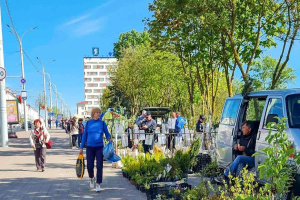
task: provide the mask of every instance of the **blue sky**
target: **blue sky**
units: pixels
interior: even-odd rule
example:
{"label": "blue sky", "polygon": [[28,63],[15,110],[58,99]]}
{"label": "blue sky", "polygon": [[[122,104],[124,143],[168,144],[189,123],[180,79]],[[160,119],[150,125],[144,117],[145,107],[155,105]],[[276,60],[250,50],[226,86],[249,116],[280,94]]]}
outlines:
{"label": "blue sky", "polygon": [[[46,1],[35,0],[25,1],[8,0],[10,10],[17,32],[21,35],[26,31],[36,26],[39,27],[23,37],[23,46],[24,50],[39,70],[43,69],[38,63],[36,57],[40,59],[45,66],[45,72],[49,73],[51,77],[51,82],[57,85],[58,92],[61,93],[66,103],[71,109],[72,114],[76,113],[76,103],[84,100],[83,65],[83,56],[92,56],[92,47],[100,47],[100,56],[107,56],[113,49],[113,43],[117,41],[120,33],[132,30],[143,31],[144,27],[143,19],[151,15],[148,11],[148,4],[152,1],[146,0],[88,0],[84,1],[80,0]],[[7,11],[4,0],[1,0],[1,4],[5,66],[8,76],[21,76],[19,47],[14,35],[9,33],[9,29],[5,24],[10,24]],[[28,90],[28,103],[32,105],[38,95],[38,91],[43,91],[43,84],[42,75],[37,72],[35,68],[24,55],[25,77],[27,79],[26,90]],[[6,78],[6,86],[17,90],[21,89],[20,79],[12,78]],[[56,61],[47,65],[52,59]]]}
{"label": "blue sky", "polygon": [[[32,105],[38,95],[43,89],[42,75],[36,71],[36,67],[41,71],[41,67],[38,63],[36,57],[39,57],[45,66],[45,71],[51,75],[51,82],[57,85],[58,92],[61,93],[66,103],[71,109],[72,114],[76,114],[76,103],[84,100],[83,65],[83,56],[92,56],[92,47],[100,47],[100,56],[107,56],[113,49],[113,43],[117,41],[120,33],[132,30],[143,31],[144,27],[143,18],[152,16],[148,9],[148,5],[152,0],[73,0],[48,1],[34,0],[27,1],[15,0],[7,0],[17,32],[21,35],[26,31],[37,26],[38,28],[25,35],[23,39],[23,48],[33,63],[33,65],[24,54],[25,75],[27,82],[26,87],[29,96],[28,103]],[[14,35],[10,33],[6,24],[10,24],[7,11],[4,0],[0,0],[1,4],[4,50],[4,55],[5,67],[9,76],[20,76],[21,74],[19,47]],[[289,65],[296,69],[296,73],[299,77],[300,71],[300,42],[296,40],[290,59]],[[20,80],[13,78],[6,78],[6,86],[19,91],[21,88]],[[279,58],[279,50],[273,49],[265,52],[267,54],[272,54],[273,57]],[[300,82],[298,77],[295,85],[289,85],[289,87],[300,87]],[[47,65],[52,59],[56,61]]]}

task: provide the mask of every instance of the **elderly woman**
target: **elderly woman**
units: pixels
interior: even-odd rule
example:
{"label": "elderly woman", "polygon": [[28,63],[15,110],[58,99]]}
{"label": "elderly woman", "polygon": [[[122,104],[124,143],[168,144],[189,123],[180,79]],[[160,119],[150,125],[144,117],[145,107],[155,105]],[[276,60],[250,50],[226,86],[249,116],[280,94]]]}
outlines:
{"label": "elderly woman", "polygon": [[[82,138],[79,154],[82,154],[85,143],[87,142],[86,152],[87,164],[87,168],[90,180],[90,188],[94,188],[95,187],[95,183],[96,181],[96,192],[100,192],[100,184],[102,183],[103,161],[103,145],[104,147],[103,138],[103,134],[105,134],[107,140],[112,141],[112,139],[109,132],[108,131],[106,123],[100,119],[101,110],[98,108],[94,108],[91,113],[91,115],[92,119],[87,122]],[[94,163],[96,157],[97,177],[97,178],[95,182],[94,172]]]}
{"label": "elderly woman", "polygon": [[45,127],[43,127],[41,122],[39,119],[35,119],[37,120],[34,120],[34,124],[35,128],[32,129],[30,135],[29,139],[31,144],[31,146],[34,150],[35,160],[37,171],[44,171],[46,158],[46,151],[47,149],[45,143],[47,143],[50,139],[50,135]]}

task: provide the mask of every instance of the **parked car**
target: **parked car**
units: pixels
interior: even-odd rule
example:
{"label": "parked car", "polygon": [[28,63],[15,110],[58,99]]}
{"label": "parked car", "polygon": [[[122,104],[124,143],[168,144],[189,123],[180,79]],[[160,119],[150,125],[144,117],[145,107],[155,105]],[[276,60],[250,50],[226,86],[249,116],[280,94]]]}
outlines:
{"label": "parked car", "polygon": [[[249,121],[254,125],[252,127],[257,134],[256,141],[256,146],[255,148],[256,152],[263,152],[260,150],[269,146],[266,138],[270,129],[266,127],[268,123],[273,122],[278,123],[277,116],[278,118],[287,117],[286,132],[296,151],[299,152],[300,148],[300,89],[286,89],[284,90],[275,90],[251,92],[250,94],[244,97],[241,95],[236,95],[232,97],[228,97],[225,102],[219,126],[216,145],[217,145],[217,160],[220,167],[225,168],[232,163],[235,158],[233,148],[235,143],[241,135],[241,125],[243,121]],[[298,166],[298,169],[293,187],[291,189],[291,194],[298,196],[300,195],[300,169]],[[263,154],[255,156],[255,168],[251,169],[258,175],[257,170],[258,165],[264,162],[266,158],[266,154]],[[263,183],[264,181],[257,176],[258,181]]]}
{"label": "parked car", "polygon": [[[31,129],[33,125],[32,122],[28,121],[27,124],[28,122],[28,128]],[[23,122],[21,126],[22,129],[25,129],[25,123]]]}

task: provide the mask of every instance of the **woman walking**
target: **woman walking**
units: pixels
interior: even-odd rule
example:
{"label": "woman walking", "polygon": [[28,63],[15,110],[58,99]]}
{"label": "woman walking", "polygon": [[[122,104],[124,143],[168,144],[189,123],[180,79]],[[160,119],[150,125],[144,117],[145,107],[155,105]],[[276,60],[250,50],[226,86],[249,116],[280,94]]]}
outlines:
{"label": "woman walking", "polygon": [[45,127],[43,127],[41,122],[39,119],[35,119],[37,120],[34,120],[34,124],[35,128],[31,129],[30,137],[29,138],[31,145],[31,146],[34,150],[35,160],[37,171],[44,171],[46,158],[46,151],[47,149],[45,143],[49,143],[48,142],[50,139],[50,135]]}
{"label": "woman walking", "polygon": [[[80,148],[79,154],[82,154],[83,152],[84,145],[87,141],[86,153],[87,163],[87,168],[90,180],[90,188],[94,188],[95,187],[95,183],[96,181],[96,192],[100,192],[100,184],[102,183],[103,171],[103,134],[105,134],[106,139],[110,141],[112,141],[112,139],[108,131],[106,123],[100,119],[101,110],[98,108],[94,108],[91,113],[91,115],[92,119],[88,121],[85,128]],[[96,175],[97,179],[95,181],[94,173],[94,163],[96,157],[97,177]]]}
{"label": "woman walking", "polygon": [[77,142],[79,132],[77,122],[75,117],[74,117],[70,120],[69,124],[70,122],[70,134],[72,138],[72,149],[78,149],[76,145],[76,140]]}

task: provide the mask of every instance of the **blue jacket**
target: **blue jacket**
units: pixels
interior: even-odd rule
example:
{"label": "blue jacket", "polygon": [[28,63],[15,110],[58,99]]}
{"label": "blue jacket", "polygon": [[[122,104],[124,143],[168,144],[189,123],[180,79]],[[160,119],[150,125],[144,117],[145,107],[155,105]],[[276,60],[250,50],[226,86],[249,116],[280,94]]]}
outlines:
{"label": "blue jacket", "polygon": [[175,124],[175,128],[174,133],[181,133],[181,131],[184,127],[184,120],[181,116],[177,116],[179,117],[177,118]]}
{"label": "blue jacket", "polygon": [[84,146],[87,141],[87,146],[91,147],[95,147],[104,146],[103,141],[103,132],[105,135],[107,140],[111,139],[109,138],[111,137],[107,127],[106,123],[99,119],[98,120],[90,119],[87,124],[84,131],[80,148],[83,149]]}

